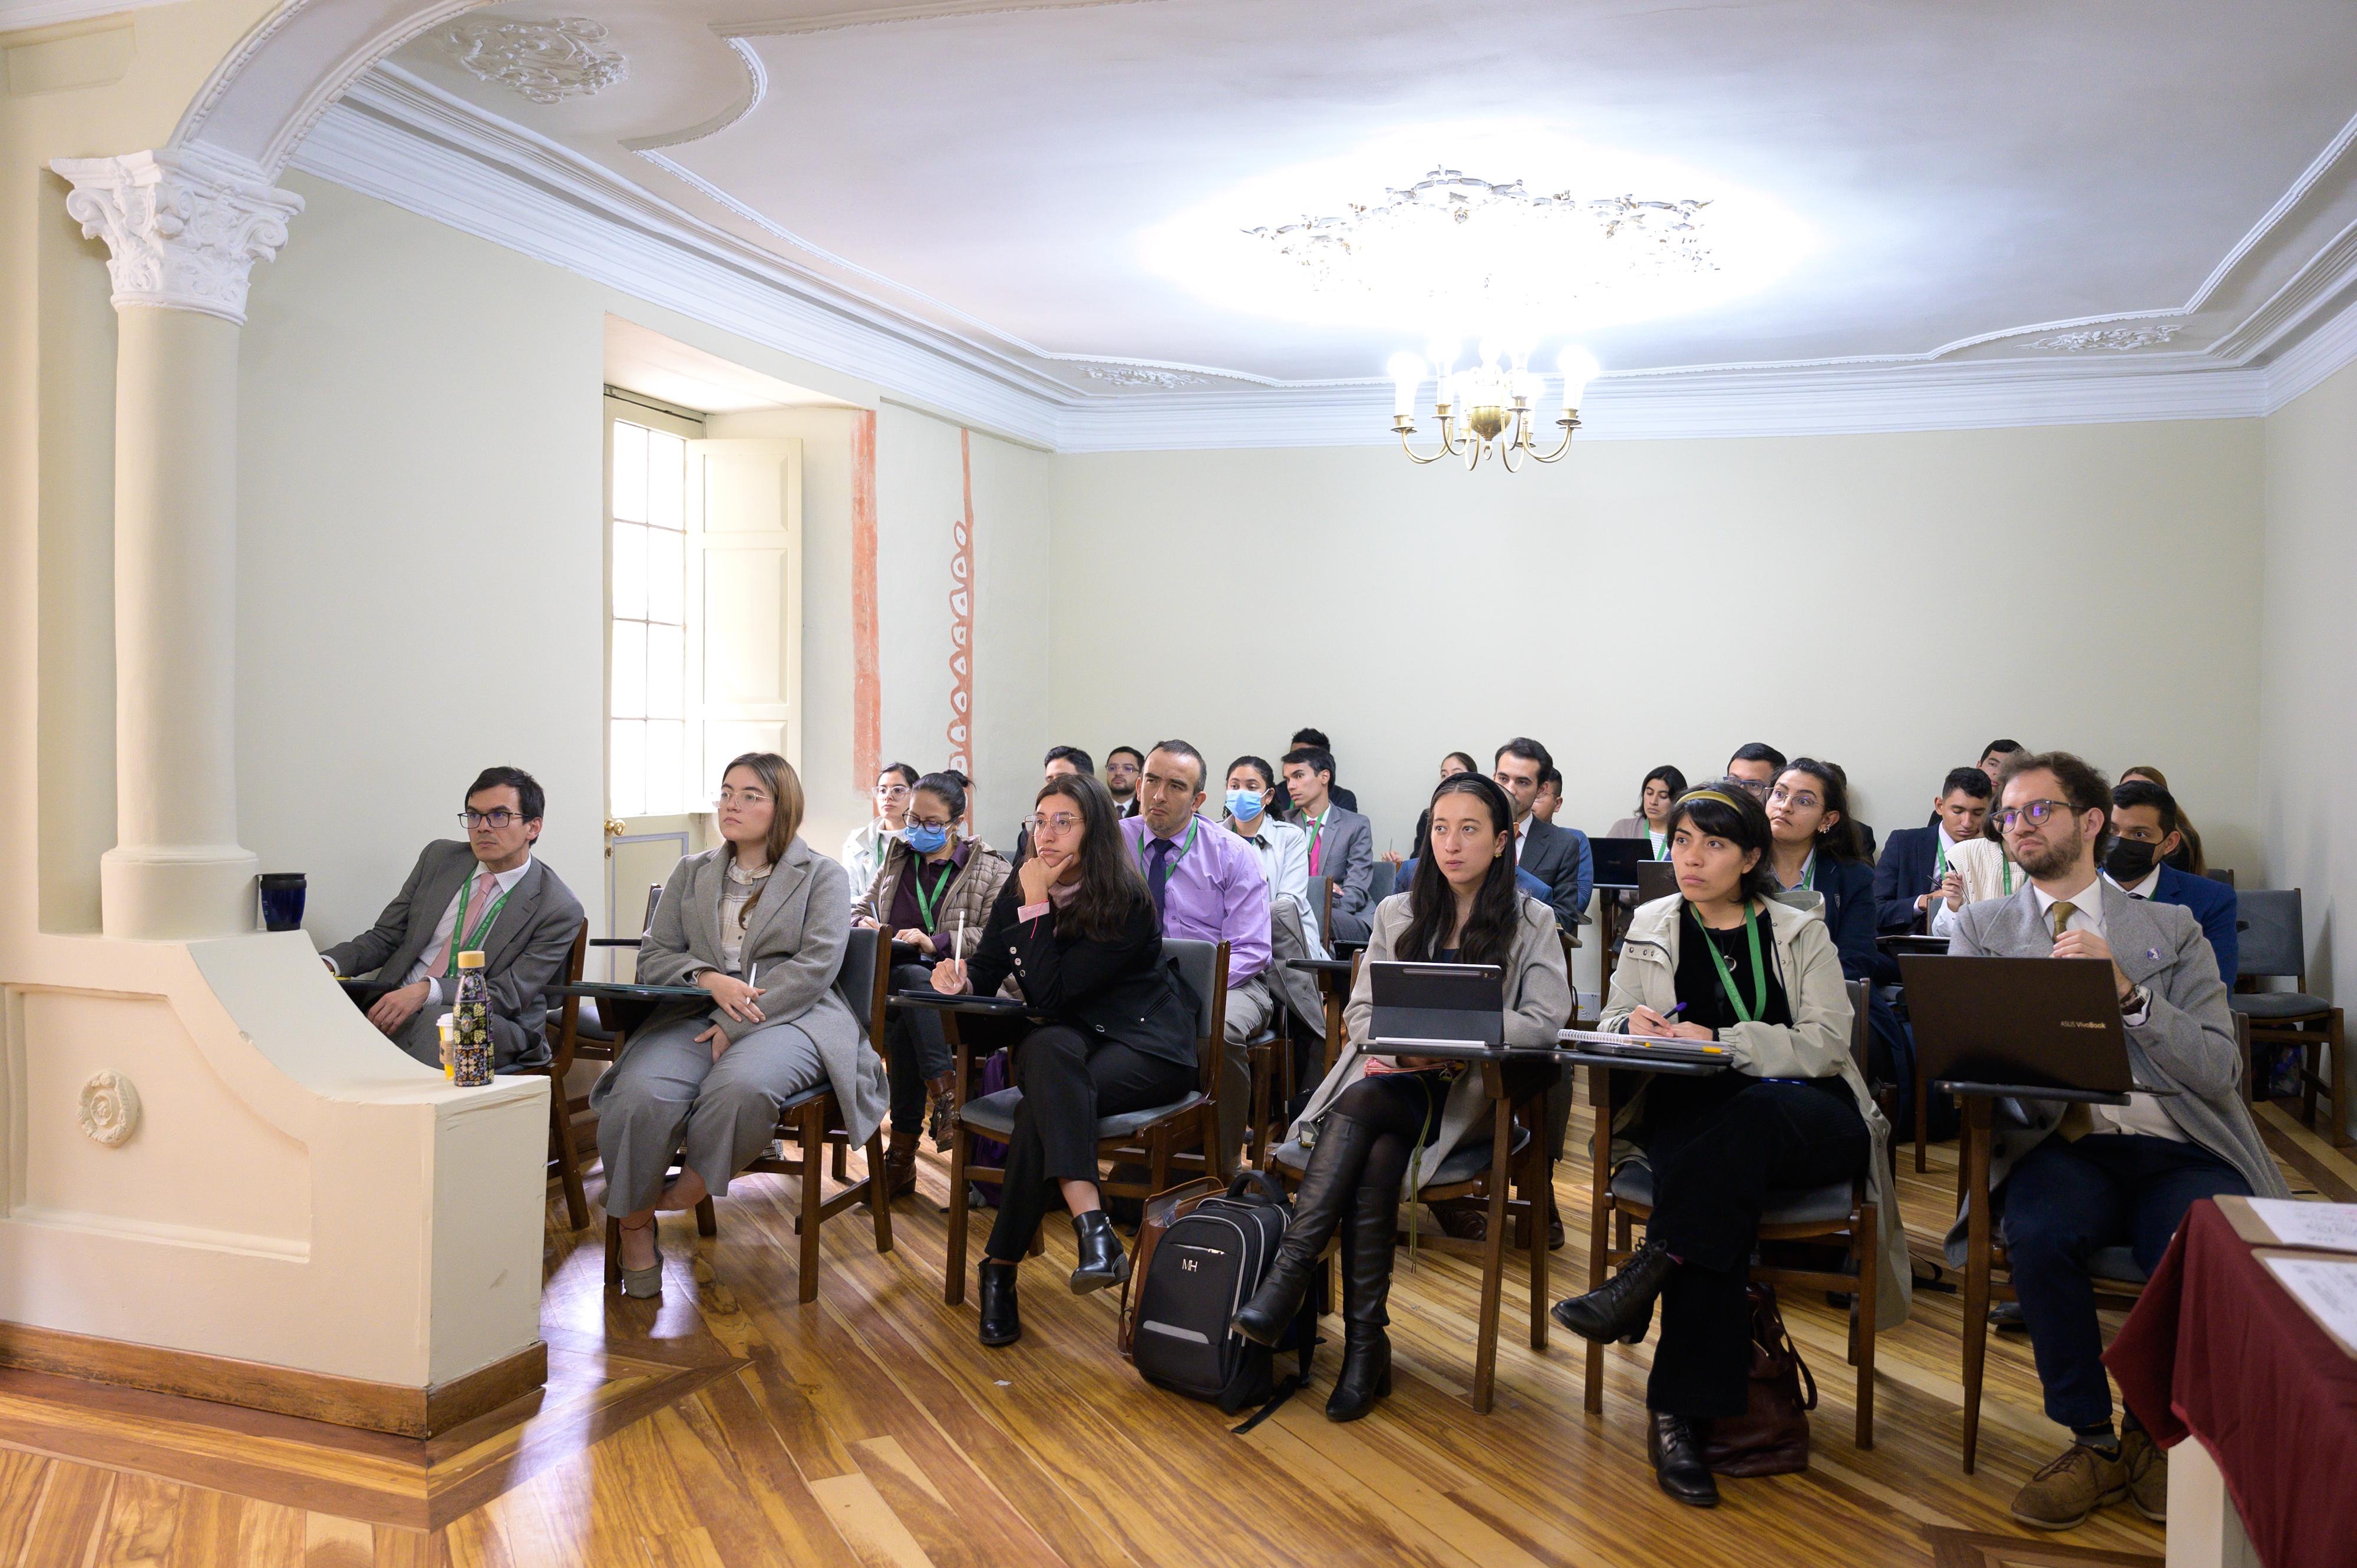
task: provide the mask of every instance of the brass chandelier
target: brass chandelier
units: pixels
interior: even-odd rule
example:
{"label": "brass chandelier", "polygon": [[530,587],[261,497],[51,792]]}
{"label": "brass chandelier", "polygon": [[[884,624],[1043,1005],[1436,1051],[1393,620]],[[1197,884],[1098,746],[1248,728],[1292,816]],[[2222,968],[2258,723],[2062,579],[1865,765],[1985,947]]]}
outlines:
{"label": "brass chandelier", "polygon": [[[1566,349],[1559,360],[1562,386],[1560,412],[1553,422],[1562,433],[1551,450],[1541,450],[1534,437],[1535,406],[1544,394],[1544,379],[1528,370],[1526,355],[1517,355],[1504,367],[1497,346],[1485,343],[1480,363],[1459,373],[1452,370],[1453,350],[1436,349],[1436,368],[1412,353],[1394,356],[1389,367],[1395,388],[1394,428],[1407,456],[1422,466],[1453,456],[1461,457],[1469,472],[1493,451],[1507,472],[1517,472],[1523,462],[1555,463],[1566,455],[1580,422],[1578,413],[1585,388],[1599,369],[1591,356],[1576,345]],[[1415,415],[1416,394],[1428,371],[1436,375],[1436,412],[1440,446],[1428,454],[1418,453],[1409,441],[1417,429]]]}

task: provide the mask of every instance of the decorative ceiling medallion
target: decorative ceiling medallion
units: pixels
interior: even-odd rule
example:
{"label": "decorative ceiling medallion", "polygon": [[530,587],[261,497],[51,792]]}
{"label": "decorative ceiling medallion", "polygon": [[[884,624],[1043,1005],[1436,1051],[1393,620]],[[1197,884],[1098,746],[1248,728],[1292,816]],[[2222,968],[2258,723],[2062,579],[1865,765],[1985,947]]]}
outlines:
{"label": "decorative ceiling medallion", "polygon": [[81,1127],[85,1135],[103,1146],[115,1147],[126,1142],[136,1129],[142,1112],[138,1095],[131,1080],[117,1071],[108,1070],[93,1074],[81,1089],[79,1109]]}
{"label": "decorative ceiling medallion", "polygon": [[554,104],[567,96],[592,94],[627,80],[629,64],[620,53],[599,48],[609,34],[606,26],[589,18],[574,17],[538,22],[474,18],[453,23],[439,37],[460,66],[481,81],[501,83],[534,103]]}
{"label": "decorative ceiling medallion", "polygon": [[2101,349],[2123,351],[2166,344],[2185,328],[2181,324],[2150,326],[2102,328],[2073,330],[2038,339],[2034,347],[2068,352],[2082,352]]}
{"label": "decorative ceiling medallion", "polygon": [[1488,315],[1537,306],[1561,312],[1566,302],[1626,286],[1719,270],[1700,220],[1708,200],[1530,194],[1519,180],[1501,184],[1437,166],[1413,187],[1387,188],[1383,201],[1351,204],[1347,214],[1246,231],[1308,271],[1314,286],[1326,291],[1361,291],[1388,296],[1481,301]]}
{"label": "decorative ceiling medallion", "polygon": [[1208,377],[1144,367],[1088,365],[1082,368],[1088,378],[1116,387],[1172,390],[1211,385]]}

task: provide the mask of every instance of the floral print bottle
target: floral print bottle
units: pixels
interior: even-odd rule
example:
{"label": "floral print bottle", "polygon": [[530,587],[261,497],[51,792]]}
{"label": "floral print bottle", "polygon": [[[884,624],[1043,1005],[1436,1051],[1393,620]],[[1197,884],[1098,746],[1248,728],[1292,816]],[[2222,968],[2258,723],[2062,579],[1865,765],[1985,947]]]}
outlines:
{"label": "floral print bottle", "polygon": [[456,1032],[453,1080],[461,1087],[484,1087],[491,1083],[493,1053],[490,1033],[487,979],[483,972],[484,954],[479,951],[465,951],[457,954],[457,989],[453,1012]]}

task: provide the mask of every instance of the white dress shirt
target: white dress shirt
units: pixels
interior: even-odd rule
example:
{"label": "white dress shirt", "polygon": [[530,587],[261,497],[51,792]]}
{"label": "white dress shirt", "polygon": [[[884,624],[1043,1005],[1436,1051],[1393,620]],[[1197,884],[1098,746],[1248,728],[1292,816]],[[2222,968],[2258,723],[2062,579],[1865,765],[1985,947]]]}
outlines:
{"label": "white dress shirt", "polygon": [[[403,983],[409,985],[425,979],[429,986],[426,1005],[440,1005],[452,999],[446,977],[431,974],[434,961],[450,940],[458,916],[459,901],[483,872],[480,862],[445,908],[430,940]],[[523,863],[511,870],[495,874],[494,900],[511,891],[533,864],[529,851]],[[468,896],[468,916],[470,927],[480,927],[487,906]]]}
{"label": "white dress shirt", "polygon": [[1256,833],[1237,835],[1254,849],[1264,877],[1269,884],[1272,904],[1277,897],[1289,897],[1300,910],[1304,932],[1311,958],[1328,957],[1319,926],[1319,913],[1309,896],[1309,879],[1308,867],[1308,832],[1301,827],[1277,820],[1273,814],[1265,813]]}
{"label": "white dress shirt", "polygon": [[[2136,1133],[2185,1142],[2185,1135],[2153,1095],[2131,1094],[2126,1107],[2089,1106],[2094,1132]],[[2084,930],[2104,936],[2101,905],[2105,879],[2098,875],[2075,894],[2061,899],[2040,887],[2033,887],[2040,916],[2050,931],[2052,925],[2051,909],[2057,902],[2070,902],[2073,908],[2063,927],[2067,930]],[[2132,1029],[2148,1021],[2149,1003],[2134,1014],[2123,1014],[2123,1023]]]}

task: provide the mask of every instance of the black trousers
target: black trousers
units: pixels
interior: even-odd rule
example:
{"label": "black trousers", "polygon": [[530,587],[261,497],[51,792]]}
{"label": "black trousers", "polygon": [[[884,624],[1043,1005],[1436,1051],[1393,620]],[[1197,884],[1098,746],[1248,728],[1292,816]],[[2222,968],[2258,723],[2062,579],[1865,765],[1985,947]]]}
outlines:
{"label": "black trousers", "polygon": [[1679,1260],[1660,1297],[1662,1320],[1647,1394],[1651,1409],[1696,1418],[1739,1415],[1747,1407],[1751,1341],[1745,1290],[1749,1262],[1768,1192],[1823,1186],[1855,1176],[1870,1156],[1871,1137],[1847,1089],[1838,1079],[1815,1082],[1759,1079],[1728,1074],[1703,1080],[1656,1079],[1648,1099],[1673,1083],[1685,1093],[1662,1096],[1663,1114],[1649,1114],[1641,1143],[1652,1168],[1656,1200],[1647,1234]]}
{"label": "black trousers", "polygon": [[[920,1134],[924,1122],[927,1079],[951,1072],[953,1063],[940,1014],[921,1006],[892,1009],[886,1026],[890,1120],[895,1131]],[[925,991],[931,988],[931,965],[919,963],[896,965],[891,975],[893,991]]]}
{"label": "black trousers", "polygon": [[[1436,1140],[1451,1080],[1433,1072],[1380,1074],[1361,1079],[1336,1099],[1329,1114],[1359,1122],[1373,1134],[1361,1147],[1363,1152],[1360,1171],[1339,1173],[1343,1186],[1396,1202],[1414,1152]],[[1534,1094],[1559,1070],[1551,1063],[1520,1060],[1505,1063],[1504,1079],[1510,1099],[1517,1101]],[[1312,1170],[1329,1156],[1330,1144],[1322,1139],[1310,1155]],[[1314,1250],[1322,1249],[1329,1236],[1304,1232],[1304,1241]]]}
{"label": "black trousers", "polygon": [[1022,1092],[1009,1140],[1001,1204],[986,1249],[987,1257],[1008,1262],[1021,1261],[1049,1204],[1049,1181],[1098,1179],[1095,1127],[1100,1118],[1178,1101],[1197,1086],[1197,1068],[1140,1052],[1125,1045],[1092,1037],[1066,1026],[1049,1026],[1035,1030],[1014,1050],[1013,1080]]}

